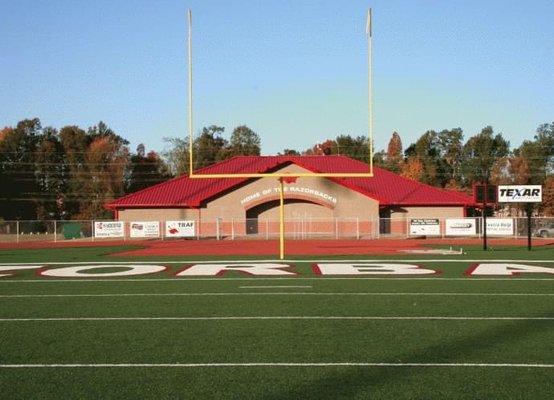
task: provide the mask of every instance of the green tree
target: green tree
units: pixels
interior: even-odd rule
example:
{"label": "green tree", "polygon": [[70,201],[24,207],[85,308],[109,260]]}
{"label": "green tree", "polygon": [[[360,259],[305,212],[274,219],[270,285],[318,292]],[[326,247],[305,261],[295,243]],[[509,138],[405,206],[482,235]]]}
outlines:
{"label": "green tree", "polygon": [[37,219],[37,207],[39,203],[39,192],[35,174],[35,158],[38,142],[42,129],[39,118],[21,120],[14,128],[4,129],[0,143],[0,165],[2,181],[0,185],[0,210],[4,219]]}
{"label": "green tree", "polygon": [[345,155],[354,159],[367,163],[369,159],[369,139],[364,136],[360,136],[354,137],[350,135],[338,135],[335,140],[338,154]]}
{"label": "green tree", "polygon": [[245,155],[252,155],[256,156],[260,155],[261,149],[261,141],[259,135],[245,125],[241,125],[234,129],[231,135],[229,147],[230,156]]}
{"label": "green tree", "polygon": [[208,166],[214,163],[222,160],[228,157],[229,153],[227,150],[228,142],[222,136],[224,132],[225,128],[214,125],[203,128],[199,136],[194,141],[194,168],[196,169]]}
{"label": "green tree", "polygon": [[496,160],[505,157],[509,154],[509,142],[504,139],[501,133],[495,135],[492,126],[487,126],[478,134],[471,137],[466,143],[463,148],[463,154],[464,160],[462,168],[465,185],[469,187],[474,183],[489,183],[491,176],[491,172]]}
{"label": "green tree", "polygon": [[162,155],[168,168],[170,175],[177,176],[189,173],[189,143],[188,136],[186,139],[165,137],[164,142],[170,146],[163,151]]}
{"label": "green tree", "polygon": [[130,160],[129,174],[126,191],[128,193],[137,191],[167,180],[170,176],[168,169],[163,160],[158,155],[156,152],[152,151],[145,155],[145,148],[143,144],[140,144],[137,148],[136,154],[131,155]]}

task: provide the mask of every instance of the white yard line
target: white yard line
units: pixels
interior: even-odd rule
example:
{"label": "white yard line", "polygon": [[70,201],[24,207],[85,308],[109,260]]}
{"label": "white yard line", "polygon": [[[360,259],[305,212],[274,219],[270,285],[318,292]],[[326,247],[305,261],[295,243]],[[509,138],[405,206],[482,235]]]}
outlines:
{"label": "white yard line", "polygon": [[313,287],[308,285],[302,286],[298,286],[286,285],[288,286],[283,285],[263,286],[256,285],[258,286],[251,285],[248,285],[246,286],[239,286],[239,288],[244,289],[250,289],[255,288],[259,289],[274,288],[311,288]]}
{"label": "white yard line", "polygon": [[554,317],[478,317],[456,316],[225,316],[217,317],[214,316],[210,317],[64,317],[42,318],[0,318],[0,322],[38,322],[93,321],[200,321],[267,320],[370,320],[410,320],[433,321],[504,321],[534,320],[541,321],[549,321],[554,320]]}
{"label": "white yard line", "polygon": [[554,368],[554,364],[522,363],[382,363],[360,362],[312,362],[299,363],[295,362],[285,363],[257,362],[259,363],[126,363],[84,364],[80,363],[70,364],[0,364],[0,368],[203,368],[226,367],[438,367],[470,367],[493,368]]}
{"label": "white yard line", "polygon": [[554,296],[554,293],[475,293],[453,292],[353,292],[201,292],[199,293],[131,293],[77,294],[22,294],[0,295],[0,298],[48,298],[81,297],[168,297],[191,296],[304,296],[400,296],[482,296],[486,297],[493,296],[523,296],[527,297],[534,296]]}

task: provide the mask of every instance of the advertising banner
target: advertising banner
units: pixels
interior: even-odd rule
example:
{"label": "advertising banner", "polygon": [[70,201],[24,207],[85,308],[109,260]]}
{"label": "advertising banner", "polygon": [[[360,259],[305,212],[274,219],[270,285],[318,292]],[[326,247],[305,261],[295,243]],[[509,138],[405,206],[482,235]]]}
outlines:
{"label": "advertising banner", "polygon": [[135,221],[130,223],[130,238],[158,238],[160,235],[160,225],[158,221],[141,221],[137,222]]}
{"label": "advertising banner", "polygon": [[188,221],[182,220],[184,221],[166,221],[165,226],[165,234],[167,238],[176,237],[194,237],[196,233],[195,226],[195,221]]}
{"label": "advertising banner", "polygon": [[476,220],[472,218],[465,219],[445,219],[445,234],[448,236],[473,236],[477,234],[476,224]]}
{"label": "advertising banner", "polygon": [[421,219],[410,219],[410,235],[440,236],[440,224],[439,219],[432,219],[425,218]]}
{"label": "advertising banner", "polygon": [[498,203],[529,203],[542,202],[542,185],[498,185]]}
{"label": "advertising banner", "polygon": [[109,221],[107,222],[94,222],[94,238],[117,238],[124,237],[124,221]]}
{"label": "advertising banner", "polygon": [[505,219],[497,218],[492,219],[487,219],[486,225],[487,227],[487,234],[490,235],[506,236],[510,236],[514,234],[514,224],[513,219],[509,218]]}

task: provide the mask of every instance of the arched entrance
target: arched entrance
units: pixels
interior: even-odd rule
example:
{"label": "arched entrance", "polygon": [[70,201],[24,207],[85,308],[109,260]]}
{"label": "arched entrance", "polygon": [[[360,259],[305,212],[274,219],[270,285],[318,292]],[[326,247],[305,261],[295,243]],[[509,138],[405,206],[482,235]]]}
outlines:
{"label": "arched entrance", "polygon": [[[333,219],[333,211],[330,207],[311,201],[303,199],[288,198],[284,200],[285,206],[285,220],[306,219]],[[278,222],[279,218],[279,199],[267,201],[263,203],[255,205],[246,210],[246,234],[258,234],[260,231],[260,224],[262,220],[267,221],[273,221]]]}

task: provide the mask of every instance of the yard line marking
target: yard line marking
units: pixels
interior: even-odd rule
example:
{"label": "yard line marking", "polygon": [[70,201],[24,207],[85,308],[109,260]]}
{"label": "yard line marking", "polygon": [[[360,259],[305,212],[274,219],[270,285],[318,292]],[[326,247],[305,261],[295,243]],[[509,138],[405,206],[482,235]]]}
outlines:
{"label": "yard line marking", "polygon": [[286,286],[282,285],[264,286],[259,286],[249,285],[247,286],[240,286],[238,287],[242,289],[259,288],[311,288],[313,287],[308,285],[300,286]]}
{"label": "yard line marking", "polygon": [[554,317],[476,317],[454,316],[227,316],[215,317],[210,317],[63,317],[41,318],[0,318],[0,322],[52,322],[75,321],[215,321],[238,320],[415,320],[432,321],[436,320],[455,321],[461,320],[490,321],[507,321],[530,320],[547,321],[554,320]]}
{"label": "yard line marking", "polygon": [[416,281],[420,280],[427,281],[463,281],[468,282],[491,281],[554,281],[554,278],[529,278],[513,277],[503,278],[467,277],[455,278],[433,277],[401,277],[390,275],[389,276],[373,277],[366,277],[362,276],[356,277],[330,277],[325,276],[315,277],[274,277],[238,278],[210,277],[212,278],[183,278],[173,279],[176,277],[171,276],[167,278],[86,278],[56,279],[52,278],[38,279],[14,279],[8,278],[5,280],[0,279],[0,283],[49,283],[72,282],[181,282],[208,281],[216,282],[221,281],[265,281],[269,280],[276,281],[293,280],[300,281],[304,280],[311,281],[356,280],[381,280],[390,281],[394,280],[399,281]]}
{"label": "yard line marking", "polygon": [[[211,264],[246,263],[258,263],[262,262],[283,263],[293,263],[334,262],[348,262],[352,263],[375,262],[380,262],[403,263],[410,262],[451,263],[461,263],[484,262],[492,263],[503,262],[550,263],[554,263],[553,259],[543,260],[511,259],[433,259],[426,258],[412,259],[407,258],[391,259],[343,259],[337,258],[335,259],[288,259],[284,260],[276,259],[258,259],[236,260],[192,260],[170,261],[163,260],[155,261],[140,261],[141,264],[203,264],[207,263]],[[137,264],[137,261],[121,261],[113,260],[111,261],[51,262],[40,262],[35,264],[48,265],[86,265]],[[0,263],[0,266],[10,266],[27,265],[31,263],[16,262],[18,263]]]}
{"label": "yard line marking", "polygon": [[414,363],[392,363],[384,362],[380,363],[364,362],[309,362],[299,363],[295,362],[285,363],[257,362],[259,363],[128,363],[82,364],[78,363],[70,364],[0,364],[0,368],[191,368],[236,367],[472,367],[495,368],[554,368],[554,364],[522,363]]}
{"label": "yard line marking", "polygon": [[317,296],[554,296],[554,293],[480,293],[440,292],[344,292],[202,292],[198,293],[124,293],[102,294],[23,294],[1,295],[0,298],[52,298],[75,297],[155,297],[190,296],[266,296],[277,295],[294,296],[298,295]]}

